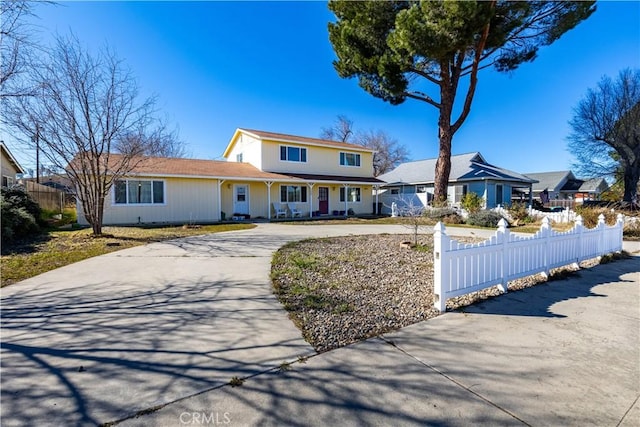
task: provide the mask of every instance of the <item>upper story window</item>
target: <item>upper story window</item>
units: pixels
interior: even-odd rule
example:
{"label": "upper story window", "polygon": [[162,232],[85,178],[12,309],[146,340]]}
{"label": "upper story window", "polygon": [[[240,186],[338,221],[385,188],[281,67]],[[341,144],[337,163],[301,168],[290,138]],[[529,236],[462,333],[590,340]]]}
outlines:
{"label": "upper story window", "polygon": [[164,181],[140,180],[119,180],[115,182],[115,204],[164,204]]}
{"label": "upper story window", "polygon": [[340,152],[340,164],[341,166],[345,166],[360,167],[361,163],[361,155],[357,153]]}
{"label": "upper story window", "polygon": [[280,146],[280,161],[301,162],[307,162],[307,149],[302,147],[288,146]]}
{"label": "upper story window", "polygon": [[242,163],[243,161],[243,153],[238,153],[236,156],[236,162]]}

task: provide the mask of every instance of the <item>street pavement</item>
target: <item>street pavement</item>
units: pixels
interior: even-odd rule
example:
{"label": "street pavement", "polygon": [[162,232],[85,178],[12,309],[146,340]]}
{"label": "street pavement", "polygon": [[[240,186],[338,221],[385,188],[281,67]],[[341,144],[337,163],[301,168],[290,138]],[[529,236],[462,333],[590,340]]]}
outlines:
{"label": "street pavement", "polygon": [[[259,224],[256,229],[188,238],[136,247],[83,261],[1,289],[2,347],[0,355],[1,419],[2,426],[78,426],[107,424],[157,426],[206,425],[532,425],[640,425],[640,256],[582,270],[579,275],[511,293],[400,330],[319,355],[302,338],[270,291],[269,272],[272,253],[285,243],[303,238],[375,233],[409,233],[403,226]],[[488,237],[490,231],[449,228],[450,234]],[[240,387],[228,385],[234,377],[246,379]]]}

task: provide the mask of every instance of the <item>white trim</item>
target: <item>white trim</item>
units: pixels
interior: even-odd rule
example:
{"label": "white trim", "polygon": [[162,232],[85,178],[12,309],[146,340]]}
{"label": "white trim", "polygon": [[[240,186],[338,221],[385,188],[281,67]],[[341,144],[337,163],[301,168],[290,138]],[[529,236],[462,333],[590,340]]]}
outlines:
{"label": "white trim", "polygon": [[[344,203],[347,202],[350,204],[358,204],[362,203],[363,193],[363,189],[359,186],[355,186],[343,185],[340,189],[340,190],[344,189],[345,199],[346,200],[340,200],[340,191],[338,197],[340,203]],[[347,197],[347,190],[352,188],[354,189],[358,189],[360,194],[359,200],[353,201],[349,200],[349,197]]]}
{"label": "white trim", "polygon": [[[113,181],[113,185],[111,187],[111,207],[138,207],[142,206],[144,207],[167,206],[167,189],[166,180],[162,179],[150,179],[122,178]],[[163,186],[163,203],[129,203],[128,199],[129,193],[129,181],[138,181],[151,182],[151,194],[153,199],[153,182],[162,182]],[[126,181],[126,193],[127,203],[116,203],[116,183],[119,181]]]}
{"label": "white trim", "polygon": [[[356,153],[347,151],[339,151],[338,158],[338,162],[340,167],[353,168],[361,168],[362,166],[362,157],[360,153]],[[345,154],[345,164],[346,162],[346,155],[348,154],[352,154],[356,156],[358,156],[358,161],[359,165],[355,165],[343,164],[341,162],[342,154]]]}
{"label": "white trim", "polygon": [[6,146],[3,141],[0,145],[1,145],[2,150],[4,150],[7,155],[8,159],[9,157],[10,162],[13,162],[13,166],[17,169],[16,173],[18,173],[25,174],[26,172],[18,162],[13,155],[9,150],[7,146]]}
{"label": "white trim", "polygon": [[[294,163],[298,164],[300,163],[304,164],[308,163],[308,151],[307,147],[301,146],[293,146],[289,145],[279,144],[278,155],[279,161],[281,162]],[[296,148],[300,150],[300,154],[299,155],[301,159],[302,157],[302,151],[304,148],[305,152],[305,160],[297,160],[299,161],[293,160],[289,160],[288,157],[288,149],[289,147],[294,148]],[[287,150],[287,159],[283,160],[281,157],[282,147],[285,147]]]}
{"label": "white trim", "polygon": [[[233,183],[232,202],[232,208],[233,210],[232,217],[234,213],[246,214],[250,215],[251,211],[250,202],[250,184],[238,183]],[[237,193],[237,189],[240,187],[245,187],[246,189],[245,197],[245,201],[247,208],[247,212],[238,212],[236,209],[236,205],[237,201],[236,199]]]}

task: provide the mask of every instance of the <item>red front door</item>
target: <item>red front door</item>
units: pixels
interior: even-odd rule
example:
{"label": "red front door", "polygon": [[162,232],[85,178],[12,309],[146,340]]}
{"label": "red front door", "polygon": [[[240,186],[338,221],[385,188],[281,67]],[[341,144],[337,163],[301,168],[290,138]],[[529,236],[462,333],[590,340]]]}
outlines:
{"label": "red front door", "polygon": [[319,203],[319,208],[318,208],[321,215],[324,214],[328,214],[329,210],[329,191],[328,187],[318,187],[319,195],[318,199]]}

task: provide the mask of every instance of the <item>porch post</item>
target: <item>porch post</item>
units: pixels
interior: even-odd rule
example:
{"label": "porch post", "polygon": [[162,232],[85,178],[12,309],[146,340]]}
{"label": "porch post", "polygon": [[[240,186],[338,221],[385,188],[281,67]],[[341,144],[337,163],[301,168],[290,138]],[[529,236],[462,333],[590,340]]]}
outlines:
{"label": "porch post", "polygon": [[273,184],[273,182],[269,181],[265,181],[265,183],[268,189],[267,194],[267,198],[268,204],[267,208],[268,212],[268,220],[272,219],[271,218],[271,187]]}
{"label": "porch post", "polygon": [[345,203],[345,217],[348,216],[348,202],[349,196],[348,191],[349,187],[348,184],[343,184],[344,189]]}
{"label": "porch post", "polygon": [[532,207],[533,205],[533,193],[532,188],[533,184],[531,182],[529,185],[529,206]]}
{"label": "porch post", "polygon": [[378,211],[379,193],[379,185],[376,185],[374,186],[375,190],[375,202],[374,215],[380,215],[380,212]]}
{"label": "porch post", "polygon": [[218,191],[217,198],[218,212],[217,217],[218,215],[218,221],[222,221],[222,217],[221,213],[222,211],[221,200],[221,194],[222,184],[226,181],[223,179],[219,179],[218,182]]}
{"label": "porch post", "polygon": [[488,187],[487,180],[485,177],[484,182],[484,208],[487,209],[488,207]]}
{"label": "porch post", "polygon": [[308,194],[309,200],[309,210],[310,210],[309,214],[309,218],[312,218],[313,216],[313,188],[315,184],[316,183],[310,182],[307,183],[307,184],[309,188],[309,196]]}

